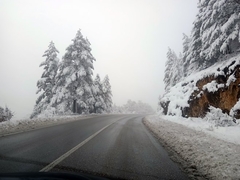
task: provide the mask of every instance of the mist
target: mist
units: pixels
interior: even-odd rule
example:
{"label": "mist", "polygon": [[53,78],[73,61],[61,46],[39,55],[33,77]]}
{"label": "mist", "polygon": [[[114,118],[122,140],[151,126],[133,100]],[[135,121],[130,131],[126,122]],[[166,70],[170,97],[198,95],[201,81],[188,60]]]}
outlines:
{"label": "mist", "polygon": [[197,0],[133,0],[129,1],[125,0],[79,0],[75,1],[71,0],[23,0],[19,1],[15,0],[0,0],[0,20],[1,24],[0,35],[0,47],[1,51],[0,68],[0,106],[7,106],[15,112],[15,118],[26,118],[31,114],[36,100],[38,96],[36,93],[37,88],[36,83],[40,79],[43,69],[39,67],[40,63],[45,60],[42,56],[44,52],[48,47],[50,41],[53,41],[56,47],[60,52],[58,57],[61,59],[70,43],[75,36],[78,29],[81,29],[82,34],[90,40],[93,56],[97,59],[94,63],[94,77],[98,72],[102,79],[105,75],[109,75],[113,96],[113,102],[117,105],[122,105],[126,103],[128,99],[136,101],[141,101],[150,104],[155,110],[157,107],[158,98],[164,91],[164,84],[163,80],[167,50],[169,46],[177,53],[182,52],[182,41],[183,33],[190,35],[193,22],[197,13]]}

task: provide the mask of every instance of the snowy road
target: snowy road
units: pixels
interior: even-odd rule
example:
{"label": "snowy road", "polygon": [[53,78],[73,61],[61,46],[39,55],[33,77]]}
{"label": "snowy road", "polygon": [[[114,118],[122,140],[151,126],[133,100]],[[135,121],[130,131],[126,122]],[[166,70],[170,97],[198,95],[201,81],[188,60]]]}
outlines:
{"label": "snowy road", "polygon": [[152,135],[148,131],[142,123],[143,116],[137,115],[105,115],[103,116],[95,117],[78,121],[71,122],[50,127],[3,137],[0,138],[0,172],[36,172],[40,171],[61,172],[83,172],[116,178],[133,179],[187,179],[187,176],[181,172],[177,164],[171,161],[167,153]]}

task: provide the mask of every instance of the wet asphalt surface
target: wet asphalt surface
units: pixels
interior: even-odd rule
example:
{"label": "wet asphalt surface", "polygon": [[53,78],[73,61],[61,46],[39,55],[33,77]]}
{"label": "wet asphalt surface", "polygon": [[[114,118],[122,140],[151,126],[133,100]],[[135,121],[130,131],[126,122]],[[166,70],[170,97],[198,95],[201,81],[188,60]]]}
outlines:
{"label": "wet asphalt surface", "polygon": [[186,175],[180,170],[179,166],[170,159],[167,153],[155,138],[151,134],[142,123],[143,116],[139,115],[103,115],[89,119],[76,121],[68,123],[40,129],[8,136],[0,138],[0,173],[25,172],[38,172],[52,162],[107,125],[112,124],[55,166],[50,172],[86,173],[110,178],[111,179],[163,179],[168,180],[172,179],[183,180],[188,179]]}

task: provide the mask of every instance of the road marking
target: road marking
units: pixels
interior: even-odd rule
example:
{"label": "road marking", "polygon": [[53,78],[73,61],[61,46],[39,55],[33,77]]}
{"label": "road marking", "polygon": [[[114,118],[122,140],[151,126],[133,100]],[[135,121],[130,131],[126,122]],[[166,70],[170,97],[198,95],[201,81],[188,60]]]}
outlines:
{"label": "road marking", "polygon": [[79,144],[74,147],[67,152],[61,156],[45,167],[38,172],[47,172],[49,171],[62,161],[69,156],[74,152],[84,145],[85,144],[96,136],[108,127],[115,123],[116,121],[104,127],[86,139]]}

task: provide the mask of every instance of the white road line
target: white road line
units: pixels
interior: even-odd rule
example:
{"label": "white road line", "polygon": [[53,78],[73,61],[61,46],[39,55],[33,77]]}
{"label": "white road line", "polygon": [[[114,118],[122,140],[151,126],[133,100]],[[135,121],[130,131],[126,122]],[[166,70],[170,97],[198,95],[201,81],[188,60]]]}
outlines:
{"label": "white road line", "polygon": [[71,149],[67,152],[61,156],[45,167],[38,172],[47,172],[49,171],[62,161],[69,156],[74,152],[77,150],[93,138],[105,129],[116,122],[116,121],[104,127],[86,139],[76,146]]}

